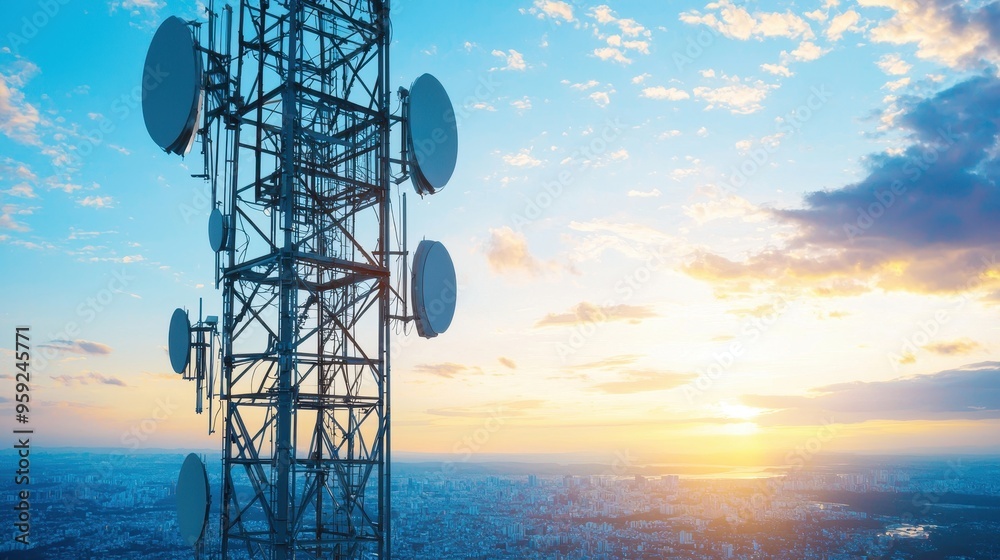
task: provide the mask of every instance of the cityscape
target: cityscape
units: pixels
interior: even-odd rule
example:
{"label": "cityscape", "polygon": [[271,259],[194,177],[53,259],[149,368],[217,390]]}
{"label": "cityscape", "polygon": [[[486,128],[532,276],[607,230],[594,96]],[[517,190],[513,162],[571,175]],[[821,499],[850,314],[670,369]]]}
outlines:
{"label": "cityscape", "polygon": [[[392,531],[393,555],[402,559],[476,560],[497,559],[825,559],[987,559],[1000,557],[1000,457],[880,457],[820,455],[808,464],[748,469],[706,465],[640,466],[617,462],[609,465],[499,462],[399,462],[394,465]],[[98,558],[186,559],[195,557],[178,532],[175,489],[182,453],[164,451],[130,455],[115,452],[69,449],[36,455],[36,477],[31,483],[33,518],[30,550],[9,540],[1,545],[0,558],[60,560]],[[213,507],[205,546],[217,545],[218,509]],[[207,454],[212,491],[219,487],[219,457]],[[9,481],[3,491],[7,507],[12,507],[14,493]]]}
{"label": "cityscape", "polygon": [[5,2],[0,20],[0,271],[0,414],[7,426],[0,491],[7,537],[0,542],[0,560],[1000,560],[1000,0],[515,0],[28,0]]}

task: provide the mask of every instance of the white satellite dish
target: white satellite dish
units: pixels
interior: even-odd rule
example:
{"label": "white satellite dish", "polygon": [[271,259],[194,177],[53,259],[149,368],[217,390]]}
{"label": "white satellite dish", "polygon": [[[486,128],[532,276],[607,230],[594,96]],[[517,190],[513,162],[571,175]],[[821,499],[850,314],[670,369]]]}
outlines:
{"label": "white satellite dish", "polygon": [[172,369],[179,374],[183,374],[189,364],[191,345],[191,326],[186,312],[182,309],[178,308],[173,313],[170,322],[168,336],[168,353]]}
{"label": "white satellite dish", "polygon": [[192,453],[185,458],[179,474],[176,491],[178,522],[180,532],[182,537],[190,546],[194,546],[202,539],[208,519],[209,509],[209,487],[207,473],[204,465],[196,454]]}
{"label": "white satellite dish", "polygon": [[182,155],[190,150],[195,135],[202,102],[202,65],[201,56],[191,28],[180,18],[173,16],[166,19],[156,31],[146,55],[142,85],[142,106],[145,125],[152,139],[166,152]]}
{"label": "white satellite dish", "polygon": [[225,217],[219,209],[215,208],[211,213],[209,218],[208,227],[209,242],[213,251],[218,252],[227,247],[228,233],[228,227]]}
{"label": "white satellite dish", "polygon": [[440,190],[448,183],[456,167],[458,151],[458,134],[455,113],[449,97],[441,83],[430,74],[423,74],[416,79],[411,86],[408,97],[408,129],[407,140],[411,170],[411,180],[418,194],[433,194]]}
{"label": "white satellite dish", "polygon": [[422,240],[415,251],[412,278],[412,294],[415,322],[418,334],[425,338],[432,338],[444,332],[449,328],[455,313],[457,297],[457,288],[455,268],[449,253],[442,243],[436,241]]}

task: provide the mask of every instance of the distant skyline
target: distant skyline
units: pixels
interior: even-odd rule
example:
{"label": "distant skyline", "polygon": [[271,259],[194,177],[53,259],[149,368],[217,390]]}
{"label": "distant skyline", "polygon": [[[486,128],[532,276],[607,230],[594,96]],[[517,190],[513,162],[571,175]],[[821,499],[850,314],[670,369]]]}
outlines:
{"label": "distant skyline", "polygon": [[[392,342],[393,450],[402,454],[568,454],[612,461],[624,454],[641,463],[679,455],[752,463],[818,453],[1000,453],[1000,263],[1000,145],[1000,33],[996,3],[901,0],[599,2],[545,0],[483,3],[401,0],[393,3],[392,81],[394,90],[428,71],[441,80],[456,106],[460,138],[458,169],[443,192],[420,200],[407,182],[411,250],[422,235],[446,243],[459,273],[458,309],[450,331],[432,341],[401,334]],[[0,260],[3,264],[0,358],[10,364],[14,325],[31,325],[36,356],[32,416],[38,449],[62,446],[217,449],[220,435],[207,436],[207,416],[194,414],[194,387],[170,372],[165,347],[170,311],[179,306],[220,314],[206,227],[209,205],[196,147],[184,160],[161,152],[145,132],[137,91],[145,50],[159,22],[170,15],[201,18],[196,1],[114,0],[98,2],[21,2],[10,5],[0,28]],[[11,418],[12,391],[0,394],[0,412]]]}

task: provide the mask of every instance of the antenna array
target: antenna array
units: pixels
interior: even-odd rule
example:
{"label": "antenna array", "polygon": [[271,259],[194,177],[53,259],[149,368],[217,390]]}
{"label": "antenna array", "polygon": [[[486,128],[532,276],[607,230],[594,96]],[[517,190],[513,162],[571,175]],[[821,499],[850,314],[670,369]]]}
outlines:
{"label": "antenna array", "polygon": [[[387,0],[241,0],[238,9],[207,7],[207,25],[168,18],[157,32],[147,56],[145,73],[165,65],[177,69],[164,82],[171,95],[144,90],[144,112],[151,137],[168,153],[186,154],[200,138],[205,171],[197,176],[211,182],[214,205],[209,220],[209,242],[216,255],[216,286],[222,290],[221,327],[213,316],[191,327],[186,311],[176,310],[170,326],[170,359],[175,371],[198,383],[197,413],[202,411],[203,387],[207,387],[211,433],[213,400],[219,400],[223,414],[220,554],[225,558],[390,558],[390,339],[392,321],[414,322],[421,337],[431,338],[447,330],[455,310],[455,269],[442,244],[425,240],[418,249],[411,279],[405,237],[405,195],[399,209],[391,204],[392,187],[409,178],[419,195],[438,193],[451,178],[457,158],[458,141],[453,109],[442,85],[429,74],[418,77],[409,90],[400,87],[401,113],[393,114],[389,76],[390,6]],[[393,158],[391,134],[397,124],[399,154]],[[407,312],[411,294],[415,313]]]}

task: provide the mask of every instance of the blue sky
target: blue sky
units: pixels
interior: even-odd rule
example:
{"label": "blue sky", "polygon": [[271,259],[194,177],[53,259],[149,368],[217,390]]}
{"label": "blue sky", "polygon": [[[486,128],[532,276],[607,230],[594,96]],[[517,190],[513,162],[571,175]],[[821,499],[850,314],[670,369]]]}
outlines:
{"label": "blue sky", "polygon": [[[410,190],[410,239],[441,239],[456,261],[460,286],[458,311],[449,333],[431,341],[401,337],[394,353],[396,449],[450,453],[492,417],[504,420],[478,452],[633,452],[652,459],[677,448],[693,453],[729,452],[741,459],[794,448],[827,422],[841,426],[830,451],[999,449],[996,348],[997,214],[998,33],[994,3],[892,0],[784,2],[469,2],[400,0],[393,7],[392,76],[396,88],[429,71],[445,84],[457,109],[461,142],[457,172],[444,192],[421,200]],[[219,311],[206,232],[208,205],[195,151],[184,160],[161,152],[146,134],[136,92],[147,45],[158,23],[170,14],[198,18],[195,3],[154,0],[52,2],[12,4],[0,30],[0,254],[6,273],[1,325],[29,324],[54,357],[35,377],[42,437],[53,444],[114,444],[171,398],[179,405],[141,443],[150,447],[216,447],[192,409],[192,388],[168,372],[164,343],[170,311],[180,305]],[[912,399],[888,399],[902,390]]]}

